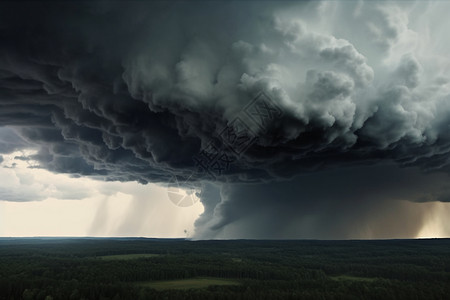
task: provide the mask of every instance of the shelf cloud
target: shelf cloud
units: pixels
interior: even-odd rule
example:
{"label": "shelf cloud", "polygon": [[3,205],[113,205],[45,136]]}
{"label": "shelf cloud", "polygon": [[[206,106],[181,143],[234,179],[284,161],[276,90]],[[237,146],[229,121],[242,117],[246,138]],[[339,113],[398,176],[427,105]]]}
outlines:
{"label": "shelf cloud", "polygon": [[[325,2],[200,2],[99,2],[81,2],[1,3],[0,15],[0,155],[31,147],[38,151],[29,158],[50,171],[107,180],[167,183],[175,177],[202,187],[201,199],[206,211],[197,221],[197,237],[232,237],[245,231],[244,236],[295,237],[385,237],[389,226],[393,236],[415,236],[427,216],[427,209],[412,208],[404,203],[450,201],[449,168],[450,136],[450,46],[445,35],[449,5],[443,2],[371,2],[367,1]],[[355,233],[354,226],[365,229]]]}

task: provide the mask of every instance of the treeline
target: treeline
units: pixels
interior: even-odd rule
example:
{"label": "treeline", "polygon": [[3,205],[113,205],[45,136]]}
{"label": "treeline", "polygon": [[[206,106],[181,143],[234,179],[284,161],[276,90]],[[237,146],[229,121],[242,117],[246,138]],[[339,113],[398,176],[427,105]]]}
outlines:
{"label": "treeline", "polygon": [[[29,239],[7,240],[0,239],[0,299],[37,299],[41,300],[118,299],[447,299],[450,294],[450,240],[350,241],[201,241],[129,239],[79,239],[39,240]],[[233,286],[212,286],[202,289],[160,291],[144,286],[140,283],[151,281],[194,278],[211,277],[233,279],[241,284]],[[132,254],[147,253],[158,254],[151,257],[131,259],[104,259],[106,255]]]}

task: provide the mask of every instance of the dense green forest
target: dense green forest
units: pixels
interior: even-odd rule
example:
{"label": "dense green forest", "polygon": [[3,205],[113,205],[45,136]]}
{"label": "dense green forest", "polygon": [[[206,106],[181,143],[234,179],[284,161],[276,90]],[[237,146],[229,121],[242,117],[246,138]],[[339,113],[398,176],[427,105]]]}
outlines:
{"label": "dense green forest", "polygon": [[305,240],[301,241],[216,240],[212,241],[193,241],[178,239],[150,239],[38,238],[16,239],[2,238],[0,242],[0,299],[65,299],[272,299],[450,299],[450,239],[414,240],[330,241]]}

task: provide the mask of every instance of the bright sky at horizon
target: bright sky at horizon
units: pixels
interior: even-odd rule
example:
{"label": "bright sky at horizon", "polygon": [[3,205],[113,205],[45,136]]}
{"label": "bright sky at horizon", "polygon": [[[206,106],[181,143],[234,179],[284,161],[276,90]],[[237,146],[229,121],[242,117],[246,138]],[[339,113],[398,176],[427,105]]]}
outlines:
{"label": "bright sky at horizon", "polygon": [[[5,178],[0,184],[0,237],[64,236],[121,237],[131,236],[135,237],[178,238],[192,237],[195,231],[194,222],[204,210],[200,200],[190,207],[182,207],[174,205],[168,196],[167,186],[152,184],[143,185],[135,182],[104,182],[84,177],[74,178],[66,174],[55,174],[41,168],[32,168],[35,162],[22,160],[21,157],[33,155],[33,149],[4,155],[4,159],[0,166],[0,178]],[[441,238],[450,237],[450,229],[446,218],[450,213],[450,203],[435,202],[425,203],[406,202],[408,206],[419,206],[428,211],[429,217],[416,238]],[[25,201],[3,201],[8,193],[26,196]]]}
{"label": "bright sky at horizon", "polygon": [[[0,236],[6,237],[19,236],[133,236],[152,237],[187,237],[194,232],[194,222],[203,211],[203,207],[200,201],[189,207],[183,207],[177,206],[169,200],[167,186],[154,184],[143,185],[136,182],[105,182],[85,177],[73,178],[66,174],[55,174],[41,168],[30,168],[35,162],[22,160],[19,158],[33,154],[32,149],[3,155],[3,161],[0,165],[0,218]],[[11,198],[14,194],[17,201],[3,201]],[[17,197],[23,197],[21,202]]]}

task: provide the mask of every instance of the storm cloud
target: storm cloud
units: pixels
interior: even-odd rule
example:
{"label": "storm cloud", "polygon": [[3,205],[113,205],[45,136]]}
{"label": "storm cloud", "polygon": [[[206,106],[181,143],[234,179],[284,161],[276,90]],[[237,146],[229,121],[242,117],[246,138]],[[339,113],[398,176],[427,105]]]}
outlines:
{"label": "storm cloud", "polygon": [[[449,201],[450,189],[448,185],[450,141],[450,44],[441,33],[449,24],[446,18],[450,5],[443,2],[298,2],[142,2],[52,2],[1,3],[0,15],[0,154],[33,147],[38,153],[28,157],[50,171],[111,181],[168,182],[175,176],[204,186],[201,195],[206,212],[197,220],[197,237],[231,237],[243,227],[246,236],[293,237],[385,237],[387,231],[383,216],[392,221],[392,236],[415,236],[426,216],[426,210],[405,208],[404,202]],[[227,158],[225,168],[213,169],[217,165],[198,163],[205,153]],[[395,217],[385,212],[391,210],[411,221],[402,228]],[[241,144],[229,143],[233,135],[242,136]],[[371,228],[356,233],[350,228],[365,225]],[[273,225],[269,228],[259,227],[262,219]]]}

